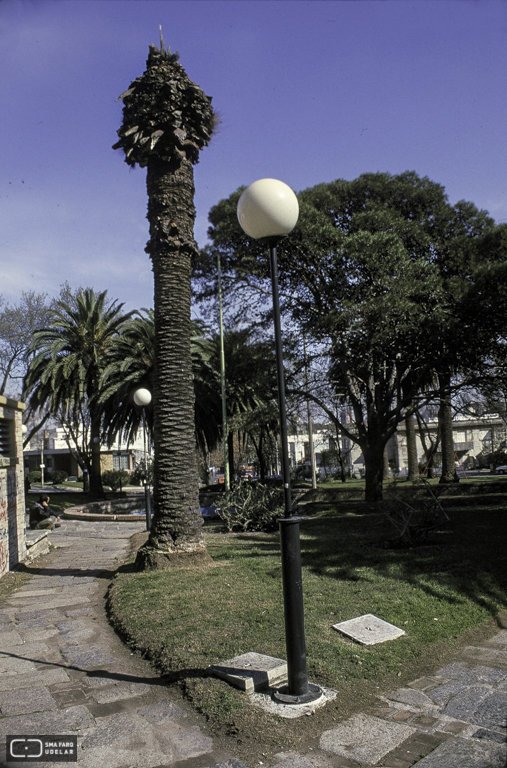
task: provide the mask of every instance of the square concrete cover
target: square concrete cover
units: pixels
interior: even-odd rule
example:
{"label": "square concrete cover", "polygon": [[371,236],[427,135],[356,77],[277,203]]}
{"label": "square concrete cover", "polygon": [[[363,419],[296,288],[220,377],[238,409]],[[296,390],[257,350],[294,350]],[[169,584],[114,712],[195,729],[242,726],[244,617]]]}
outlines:
{"label": "square concrete cover", "polygon": [[373,645],[395,639],[405,634],[404,631],[389,623],[371,614],[368,614],[346,621],[335,624],[333,628],[348,637],[363,645]]}
{"label": "square concrete cover", "polygon": [[287,680],[287,664],[284,660],[252,652],[249,652],[215,665],[210,665],[209,670],[215,675],[225,680],[236,687],[249,693],[271,687],[276,687]]}

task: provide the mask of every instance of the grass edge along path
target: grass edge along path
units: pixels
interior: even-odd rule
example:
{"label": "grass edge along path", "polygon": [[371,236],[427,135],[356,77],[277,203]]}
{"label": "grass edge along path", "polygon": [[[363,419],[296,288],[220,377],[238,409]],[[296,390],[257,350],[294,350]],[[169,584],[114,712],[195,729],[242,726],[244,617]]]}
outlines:
{"label": "grass edge along path", "polygon": [[[505,610],[507,578],[507,516],[503,508],[474,510],[469,507],[452,511],[452,528],[436,534],[427,546],[411,550],[385,550],[381,545],[386,523],[380,513],[336,513],[305,520],[302,526],[302,558],[309,679],[338,690],[338,698],[309,718],[287,721],[250,706],[247,697],[224,682],[207,675],[207,665],[250,651],[285,658],[281,573],[278,534],[223,534],[217,526],[207,532],[207,546],[214,563],[207,568],[149,573],[134,573],[132,557],[119,569],[110,587],[108,600],[111,622],[133,650],[148,658],[170,686],[176,686],[198,711],[205,715],[212,730],[252,742],[260,728],[275,744],[293,748],[314,732],[373,704],[377,695],[436,670],[463,644],[471,644],[494,632],[500,611]],[[347,641],[331,628],[334,623],[370,612],[406,630],[406,635],[398,640],[368,648]]]}

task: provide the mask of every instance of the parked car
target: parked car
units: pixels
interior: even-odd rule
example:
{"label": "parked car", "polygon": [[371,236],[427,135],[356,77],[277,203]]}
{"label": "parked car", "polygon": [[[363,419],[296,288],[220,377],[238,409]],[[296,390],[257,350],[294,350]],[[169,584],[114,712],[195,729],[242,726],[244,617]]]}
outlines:
{"label": "parked car", "polygon": [[501,465],[495,468],[495,473],[503,475],[503,474],[507,474],[507,465]]}

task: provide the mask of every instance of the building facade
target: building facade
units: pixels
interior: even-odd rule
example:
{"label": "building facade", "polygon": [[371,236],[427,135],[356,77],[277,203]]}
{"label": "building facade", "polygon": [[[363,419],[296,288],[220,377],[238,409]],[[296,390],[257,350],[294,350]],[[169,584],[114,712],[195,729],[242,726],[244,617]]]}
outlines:
{"label": "building facade", "polygon": [[[41,430],[34,436],[24,450],[24,464],[26,473],[43,469],[45,480],[50,481],[52,473],[57,470],[63,470],[71,477],[82,479],[82,470],[78,463],[74,453],[69,447],[63,427],[52,426]],[[124,469],[130,472],[134,470],[137,464],[143,460],[144,454],[143,435],[139,432],[134,442],[124,446],[119,442],[114,447],[101,446],[101,471]]]}
{"label": "building facade", "polygon": [[[492,452],[505,449],[507,444],[507,426],[498,413],[491,413],[480,416],[456,414],[453,420],[453,433],[456,468],[465,471],[488,466],[486,456]],[[364,457],[359,446],[348,438],[340,436],[339,442],[333,424],[316,424],[313,431],[314,447],[317,467],[322,477],[337,470],[337,448],[343,458],[346,474],[352,477],[362,477],[365,471]],[[406,428],[404,424],[400,424],[397,431],[387,444],[386,453],[391,472],[402,477],[408,474],[408,461]],[[296,469],[303,466],[309,466],[310,459],[309,440],[306,424],[302,422],[291,428],[288,439],[291,467]],[[416,428],[416,445],[419,468],[423,471],[428,461],[427,449],[430,443],[436,443],[438,424],[436,418],[430,418],[425,425],[425,439]],[[441,464],[441,451],[438,446],[434,456],[434,466],[438,468]]]}

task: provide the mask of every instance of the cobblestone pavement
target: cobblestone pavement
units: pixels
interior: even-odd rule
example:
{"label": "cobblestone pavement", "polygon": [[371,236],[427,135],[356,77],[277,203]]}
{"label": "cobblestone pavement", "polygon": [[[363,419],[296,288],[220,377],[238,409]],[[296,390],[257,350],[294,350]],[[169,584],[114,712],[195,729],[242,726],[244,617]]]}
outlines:
{"label": "cobblestone pavement", "polygon": [[[78,735],[78,767],[85,768],[252,768],[259,762],[245,764],[230,754],[224,754],[201,729],[192,712],[185,712],[167,697],[167,689],[147,663],[132,655],[109,626],[104,609],[104,597],[111,574],[125,554],[130,536],[143,528],[143,521],[130,523],[67,521],[50,534],[52,543],[58,548],[48,567],[0,604],[0,764],[51,768],[55,762],[6,760],[5,737],[13,735]],[[355,716],[322,733],[317,747],[304,753],[279,753],[263,768],[411,768],[507,768],[507,629],[503,629],[479,647],[464,648],[459,659],[433,674],[380,697],[377,708]]]}

